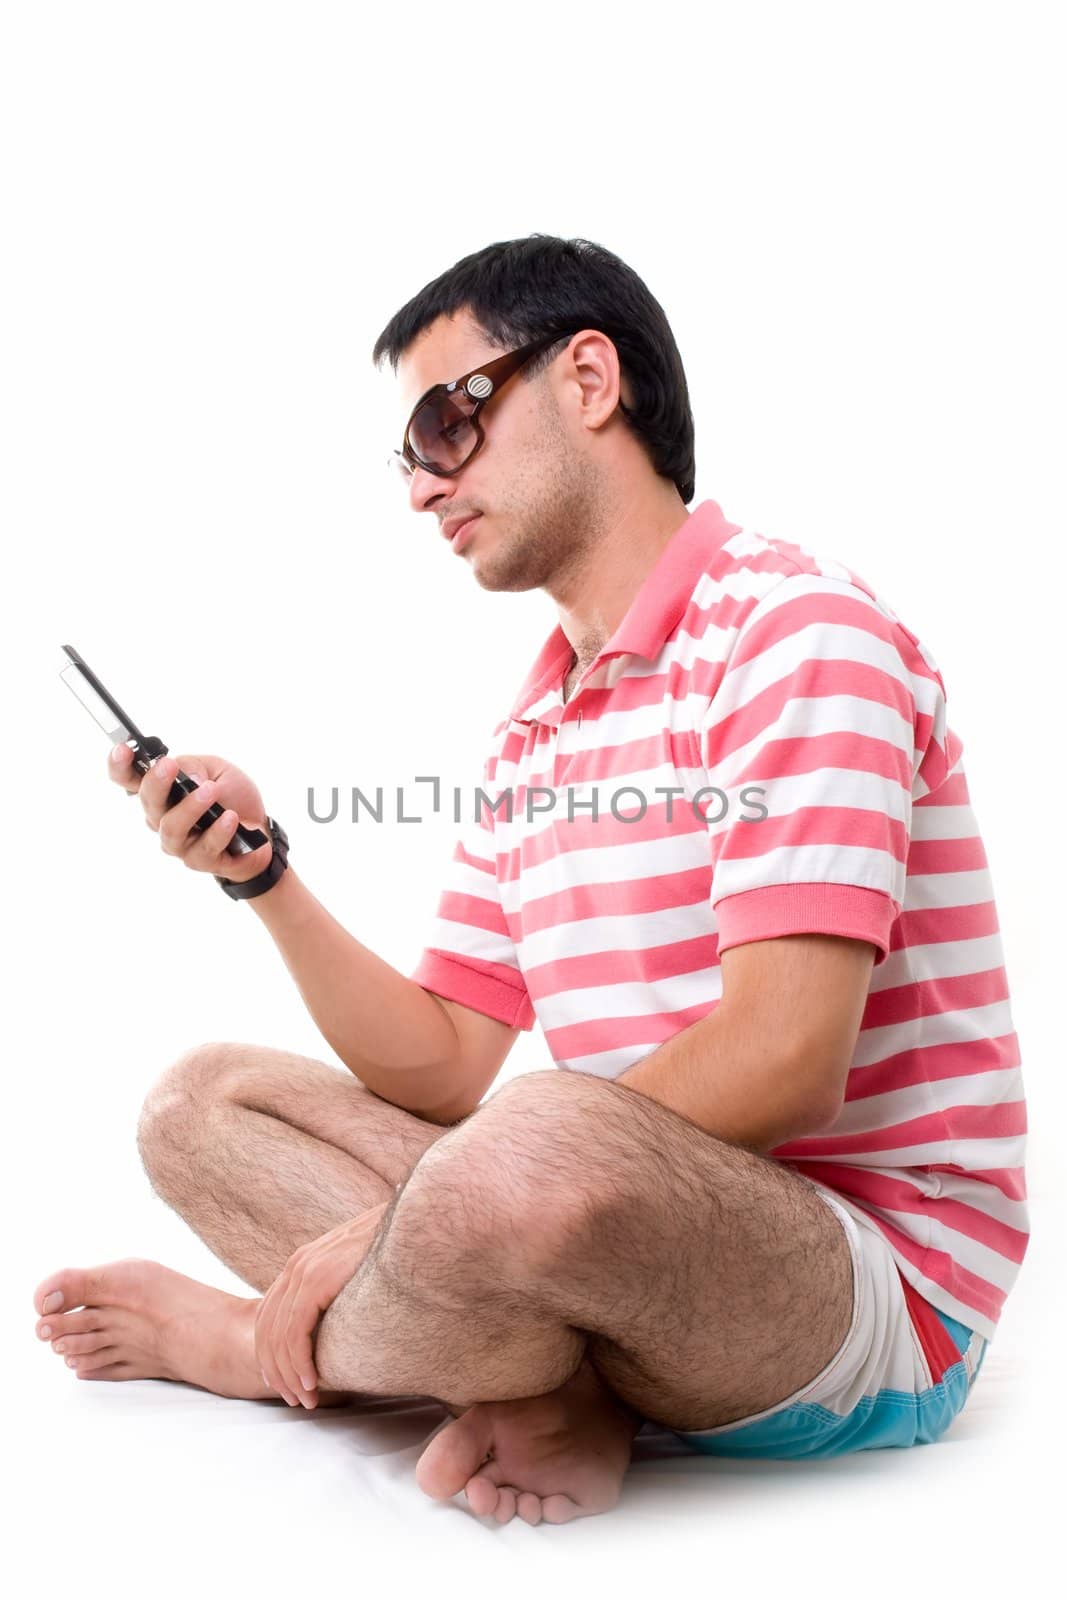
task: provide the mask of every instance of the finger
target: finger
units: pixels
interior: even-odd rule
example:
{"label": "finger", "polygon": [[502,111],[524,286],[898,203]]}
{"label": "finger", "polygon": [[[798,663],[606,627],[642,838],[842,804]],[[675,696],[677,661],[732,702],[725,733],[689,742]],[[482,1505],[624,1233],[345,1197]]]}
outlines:
{"label": "finger", "polygon": [[217,784],[207,780],[176,804],[165,811],[161,818],[158,828],[161,848],[168,854],[182,856],[195,840],[191,839],[194,823],[200,819],[217,798]]}
{"label": "finger", "polygon": [[274,1352],[274,1321],[278,1296],[282,1287],[282,1278],[277,1278],[267,1291],[256,1317],[256,1357],[259,1361],[259,1369],[277,1394],[281,1395],[287,1405],[294,1405],[294,1395],[287,1394]]}
{"label": "finger", "polygon": [[[170,805],[170,792],[179,769],[199,785],[207,781],[210,774],[202,770],[204,763],[200,757],[183,758],[190,764],[184,766],[174,757],[169,756],[158,759],[141,780],[140,793],[149,826],[156,830],[160,827],[164,816],[178,808]],[[186,799],[194,798],[190,794]]]}
{"label": "finger", "polygon": [[259,1308],[254,1331],[255,1350],[261,1370],[268,1384],[291,1406],[298,1404],[295,1396],[288,1392],[281,1375],[275,1355],[274,1325],[278,1301],[286,1275],[285,1270],[268,1290]]}
{"label": "finger", "polygon": [[185,865],[194,870],[212,870],[228,877],[223,871],[221,863],[224,855],[229,863],[241,858],[226,856],[226,848],[235,835],[239,820],[236,811],[227,810],[204,830],[196,833],[188,840],[182,853]]}
{"label": "finger", "polygon": [[302,1382],[299,1352],[307,1346],[308,1356],[303,1358],[304,1366],[308,1366],[310,1354],[310,1330],[308,1326],[309,1311],[312,1329],[318,1317],[318,1308],[314,1305],[309,1306],[307,1289],[303,1285],[303,1275],[298,1268],[292,1275],[284,1303],[279,1308],[275,1326],[274,1352],[284,1383],[302,1406],[310,1410],[317,1404],[318,1396],[310,1394]]}
{"label": "finger", "polygon": [[133,751],[129,745],[121,743],[113,746],[108,758],[108,772],[110,779],[124,789],[129,796],[137,794],[141,783],[141,774],[133,767]]}
{"label": "finger", "polygon": [[270,1343],[270,1332],[275,1300],[283,1274],[280,1274],[278,1279],[269,1287],[261,1300],[257,1309],[253,1330],[253,1338],[256,1360],[274,1387],[277,1374],[271,1370]]}
{"label": "finger", "polygon": [[305,1288],[302,1294],[295,1296],[291,1306],[286,1338],[288,1365],[294,1380],[294,1390],[308,1409],[313,1409],[318,1403],[318,1379],[313,1357],[313,1334],[321,1313],[317,1297],[310,1295]]}
{"label": "finger", "polygon": [[155,830],[159,829],[163,817],[167,809],[168,795],[179,764],[169,755],[156,761],[142,779],[139,792],[148,825]]}
{"label": "finger", "polygon": [[220,757],[205,753],[175,753],[173,759],[175,759],[179,768],[189,775],[204,778],[220,779],[227,765]]}
{"label": "finger", "polygon": [[272,856],[273,846],[270,840],[253,851],[235,855],[228,853],[227,846],[235,836],[239,822],[238,813],[228,810],[204,831],[194,836],[183,853],[185,864],[194,870],[209,871],[235,881],[246,881],[267,869]]}

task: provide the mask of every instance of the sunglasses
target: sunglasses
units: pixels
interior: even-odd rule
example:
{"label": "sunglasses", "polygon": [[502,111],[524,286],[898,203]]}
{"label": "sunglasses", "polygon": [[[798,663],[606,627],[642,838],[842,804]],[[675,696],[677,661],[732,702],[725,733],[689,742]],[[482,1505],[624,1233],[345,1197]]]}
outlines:
{"label": "sunglasses", "polygon": [[409,483],[416,466],[438,477],[454,477],[480,449],[485,437],[479,414],[520,368],[536,354],[570,334],[556,332],[502,356],[449,383],[438,383],[426,391],[414,407],[405,430],[402,449],[391,453],[388,464]]}

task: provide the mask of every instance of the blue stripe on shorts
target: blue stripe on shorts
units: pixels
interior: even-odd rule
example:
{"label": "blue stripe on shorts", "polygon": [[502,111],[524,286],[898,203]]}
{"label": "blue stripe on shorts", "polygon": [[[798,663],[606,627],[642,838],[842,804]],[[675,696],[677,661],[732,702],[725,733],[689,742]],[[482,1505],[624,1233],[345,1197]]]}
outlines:
{"label": "blue stripe on shorts", "polygon": [[[699,1453],[728,1457],[823,1458],[865,1449],[908,1446],[935,1441],[945,1432],[963,1407],[971,1387],[962,1355],[975,1335],[959,1321],[933,1308],[961,1353],[961,1360],[947,1369],[939,1383],[916,1394],[885,1389],[874,1395],[862,1397],[845,1417],[815,1403],[799,1402],[767,1417],[708,1435],[671,1430],[689,1447]],[[983,1341],[974,1377],[981,1368],[987,1346]]]}

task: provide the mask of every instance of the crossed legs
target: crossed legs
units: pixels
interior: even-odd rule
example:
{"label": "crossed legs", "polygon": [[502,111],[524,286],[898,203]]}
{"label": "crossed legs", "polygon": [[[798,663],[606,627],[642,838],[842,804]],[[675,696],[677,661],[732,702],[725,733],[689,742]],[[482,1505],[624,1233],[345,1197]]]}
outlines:
{"label": "crossed legs", "polygon": [[429,1393],[457,1406],[548,1393],[574,1375],[585,1356],[629,1408],[663,1426],[692,1430],[720,1425],[774,1404],[820,1372],[837,1350],[849,1326],[852,1302],[851,1260],[840,1224],[808,1182],[784,1166],[713,1138],[656,1102],[608,1081],[553,1070],[525,1075],[502,1087],[471,1118],[444,1133],[418,1162],[363,1264],[321,1319],[315,1359],[326,1383],[378,1393]]}
{"label": "crossed legs", "polygon": [[449,1129],[429,1124],[373,1095],[349,1074],[316,1061],[265,1048],[221,1044],[190,1052],[165,1073],[145,1102],[138,1142],[153,1185],[230,1268],[259,1291],[268,1288],[296,1247],[401,1190],[366,1261],[321,1320],[315,1358],[325,1385],[357,1393],[433,1395],[454,1406],[547,1392],[575,1372],[584,1352],[629,1406],[668,1427],[707,1428],[773,1404],[818,1372],[844,1338],[851,1307],[850,1256],[837,1222],[804,1179],[773,1161],[719,1141],[646,1097],[594,1077],[552,1071],[530,1074],[506,1084],[467,1120]]}
{"label": "crossed legs", "polygon": [[[144,1104],[138,1142],[153,1185],[230,1268],[260,1292],[270,1286],[295,1248],[361,1211],[394,1199],[366,1259],[320,1320],[314,1355],[322,1384],[337,1393],[434,1396],[454,1410],[566,1391],[590,1379],[639,1416],[682,1430],[716,1426],[776,1403],[820,1371],[843,1340],[851,1310],[851,1259],[837,1220],[804,1179],[773,1161],[715,1139],[657,1103],[612,1082],[552,1070],[506,1083],[471,1116],[450,1129],[428,1124],[369,1093],[350,1073],[266,1047],[214,1045],[191,1052],[164,1074]],[[256,1304],[194,1285],[244,1325],[249,1337]],[[144,1376],[145,1368],[114,1360],[95,1359],[102,1376]],[[89,1305],[80,1285],[67,1280],[64,1305]],[[222,1327],[205,1302],[187,1320]],[[74,1275],[57,1273],[38,1290],[40,1311],[49,1287]]]}
{"label": "crossed legs", "polygon": [[[349,1394],[431,1395],[457,1418],[430,1441],[415,1470],[421,1490],[445,1500],[463,1489],[477,1514],[558,1522],[614,1506],[641,1417],[677,1429],[710,1428],[772,1405],[822,1370],[846,1334],[851,1310],[851,1258],[837,1219],[805,1180],[782,1165],[712,1138],[672,1111],[614,1082],[552,1070],[510,1081],[463,1122],[445,1129],[384,1102],[342,1069],[259,1046],[208,1045],[186,1054],[150,1090],[137,1134],[151,1184],[239,1278],[265,1292],[296,1249],[345,1219],[391,1200],[366,1258],[320,1320],[314,1349],[323,1403]],[[174,1378],[241,1398],[276,1398],[254,1361],[254,1319],[258,1305],[147,1261],[52,1273],[36,1288],[37,1330],[85,1379]]]}

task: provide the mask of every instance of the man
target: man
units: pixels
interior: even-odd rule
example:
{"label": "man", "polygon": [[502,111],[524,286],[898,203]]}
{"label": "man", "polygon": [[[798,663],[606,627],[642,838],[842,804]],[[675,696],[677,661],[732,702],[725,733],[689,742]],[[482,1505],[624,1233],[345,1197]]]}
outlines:
{"label": "man", "polygon": [[[992,889],[939,672],[930,654],[860,578],[836,562],[728,522],[714,500],[685,511],[694,494],[693,426],[682,365],[663,311],[634,272],[599,246],[537,236],[490,246],[444,273],[394,316],[374,350],[398,372],[409,422],[397,460],[411,495],[487,590],[545,589],[559,619],[491,740],[478,813],[463,831],[430,944],[408,978],[349,935],[302,884],[251,780],[218,757],[181,756],[201,788],[166,810],[173,759],[138,780],[125,745],[111,754],[111,776],[140,799],[165,851],[218,878],[265,923],[343,1071],[274,1049],[222,1044],[195,1049],[165,1073],[144,1103],[138,1142],[154,1187],[259,1295],[232,1297],[142,1260],[55,1272],[36,1289],[37,1330],[84,1378],[166,1377],[230,1394],[313,1406],[356,1394],[436,1396],[453,1412],[416,1467],[421,1488],[497,1518],[560,1521],[613,1506],[645,1418],[710,1454],[816,1456],[938,1439],[964,1404],[1027,1246],[1024,1099]],[[560,1071],[524,1073],[482,1102],[517,1035],[537,1019]],[[273,834],[251,857],[223,853],[239,818]],[[202,834],[192,826],[215,798],[227,811]]]}

